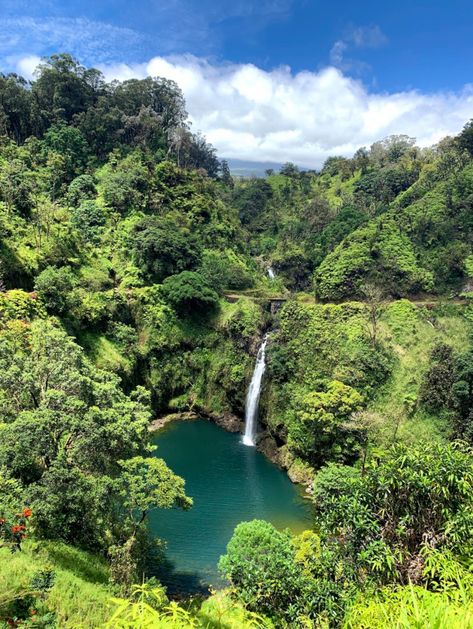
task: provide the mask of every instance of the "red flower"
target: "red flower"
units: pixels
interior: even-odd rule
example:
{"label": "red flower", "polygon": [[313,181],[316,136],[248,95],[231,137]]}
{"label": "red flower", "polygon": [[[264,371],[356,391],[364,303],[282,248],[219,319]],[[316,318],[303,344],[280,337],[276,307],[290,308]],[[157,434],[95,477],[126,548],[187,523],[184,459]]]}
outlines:
{"label": "red flower", "polygon": [[27,518],[31,517],[32,513],[32,510],[29,508],[25,508],[23,511],[23,515],[26,519]]}

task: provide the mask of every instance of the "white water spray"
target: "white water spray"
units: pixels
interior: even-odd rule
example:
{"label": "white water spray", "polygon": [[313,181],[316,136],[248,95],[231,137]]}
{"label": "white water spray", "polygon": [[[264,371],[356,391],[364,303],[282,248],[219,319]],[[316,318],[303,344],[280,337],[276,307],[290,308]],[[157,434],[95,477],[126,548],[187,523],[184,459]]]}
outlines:
{"label": "white water spray", "polygon": [[276,275],[272,267],[269,267],[267,271],[268,276],[270,280],[274,280],[276,276]]}
{"label": "white water spray", "polygon": [[261,390],[261,385],[266,366],[265,357],[265,352],[268,338],[266,334],[258,352],[255,367],[247,394],[245,412],[245,432],[242,440],[244,445],[251,446],[255,445],[256,432],[258,415],[258,408]]}

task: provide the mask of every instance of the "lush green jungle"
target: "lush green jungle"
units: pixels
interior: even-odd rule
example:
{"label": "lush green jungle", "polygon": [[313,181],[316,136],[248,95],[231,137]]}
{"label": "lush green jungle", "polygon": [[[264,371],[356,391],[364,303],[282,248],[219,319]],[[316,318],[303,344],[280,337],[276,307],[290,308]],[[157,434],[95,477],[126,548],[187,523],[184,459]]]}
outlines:
{"label": "lush green jungle", "polygon": [[[0,627],[139,628],[143,627],[404,628],[467,629],[473,621],[473,123],[429,149],[418,148],[413,137],[391,135],[349,157],[332,157],[317,171],[303,171],[290,162],[261,178],[235,178],[204,137],[192,131],[179,86],[160,77],[107,83],[101,73],[62,53],[43,60],[32,83],[14,74],[0,76]],[[154,418],[190,413],[219,422],[244,416],[245,397],[260,342],[268,332],[267,365],[260,405],[259,448],[305,488],[314,510],[311,527],[297,535],[259,519],[238,524],[218,567],[228,586],[203,597],[171,596],[148,568],[162,561],[163,543],[150,536],[149,513],[157,520],[163,509],[193,510],[186,484],[152,449],[148,425]]]}

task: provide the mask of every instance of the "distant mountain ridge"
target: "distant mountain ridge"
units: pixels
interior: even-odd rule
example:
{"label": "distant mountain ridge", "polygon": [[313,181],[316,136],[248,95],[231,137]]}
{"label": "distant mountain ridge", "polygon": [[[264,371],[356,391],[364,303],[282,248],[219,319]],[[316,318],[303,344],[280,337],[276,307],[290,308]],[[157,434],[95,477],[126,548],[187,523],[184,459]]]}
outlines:
{"label": "distant mountain ridge", "polygon": [[265,170],[272,169],[277,172],[279,171],[283,164],[281,163],[252,161],[236,159],[228,159],[227,161],[232,175],[238,177],[244,177],[253,176],[260,177],[265,176]]}

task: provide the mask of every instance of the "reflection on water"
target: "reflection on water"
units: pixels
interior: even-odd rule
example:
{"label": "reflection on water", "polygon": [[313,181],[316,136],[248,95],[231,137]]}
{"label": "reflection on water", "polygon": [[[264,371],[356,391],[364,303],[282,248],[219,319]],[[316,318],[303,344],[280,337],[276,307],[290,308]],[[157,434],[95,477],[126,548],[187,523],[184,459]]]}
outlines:
{"label": "reflection on water", "polygon": [[270,521],[279,528],[288,528],[298,533],[311,525],[310,506],[286,475],[253,448],[245,447],[241,442],[241,435],[229,433],[205,420],[175,422],[154,436],[154,443],[159,446],[155,456],[164,458],[169,466],[186,480],[186,491],[194,500],[193,508],[189,512],[156,510],[151,516],[151,530],[154,535],[165,540],[167,545],[166,556],[167,564],[158,571],[158,575],[171,591],[193,592],[204,590],[211,584],[215,586],[222,585],[217,568],[219,557],[225,553],[226,546],[236,525],[240,522],[257,518]]}

